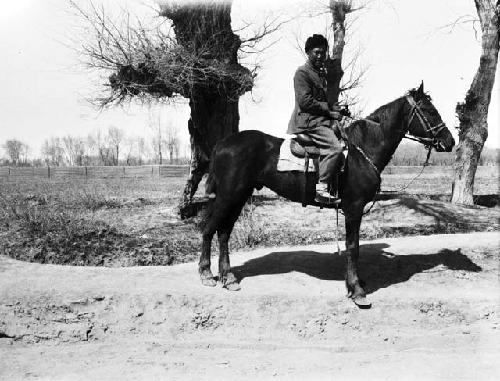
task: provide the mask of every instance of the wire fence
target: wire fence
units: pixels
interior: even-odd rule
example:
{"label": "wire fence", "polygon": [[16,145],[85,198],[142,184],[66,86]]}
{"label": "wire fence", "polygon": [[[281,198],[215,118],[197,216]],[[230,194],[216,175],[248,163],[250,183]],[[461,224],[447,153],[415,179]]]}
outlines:
{"label": "wire fence", "polygon": [[188,175],[189,171],[189,166],[185,165],[148,165],[144,166],[83,166],[61,167],[0,167],[0,178],[9,180],[38,178],[53,179],[76,178],[92,179],[119,178],[155,178],[178,177],[184,177]]}
{"label": "wire fence", "polygon": [[[418,166],[387,166],[383,171],[383,175],[414,175],[422,171],[422,165]],[[423,170],[423,174],[427,175],[445,175],[452,176],[454,172],[454,168],[450,165],[451,166],[426,166]],[[480,176],[495,176],[495,178],[498,178],[500,170],[499,166],[488,166],[478,166],[477,169],[476,174]]]}
{"label": "wire fence", "polygon": [[[14,180],[19,179],[19,180],[35,178],[58,179],[72,178],[89,179],[122,178],[153,178],[186,177],[189,173],[189,165],[146,165],[144,166],[83,166],[61,167],[0,167],[0,179]],[[384,169],[384,175],[409,175],[416,174],[422,170],[422,166],[389,166]],[[451,176],[453,173],[453,166],[427,166],[424,171],[424,175],[447,175]],[[476,174],[482,176],[490,176],[498,179],[500,167],[496,166],[479,166],[477,170]]]}

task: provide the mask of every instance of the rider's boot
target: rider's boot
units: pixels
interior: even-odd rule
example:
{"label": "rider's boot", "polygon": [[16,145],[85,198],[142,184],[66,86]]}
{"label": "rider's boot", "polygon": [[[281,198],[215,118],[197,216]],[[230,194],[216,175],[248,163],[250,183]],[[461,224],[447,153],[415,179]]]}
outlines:
{"label": "rider's boot", "polygon": [[316,186],[316,194],[315,201],[321,204],[336,205],[340,204],[341,199],[336,196],[336,191],[334,196],[329,192],[328,188],[328,184],[326,183],[319,182]]}

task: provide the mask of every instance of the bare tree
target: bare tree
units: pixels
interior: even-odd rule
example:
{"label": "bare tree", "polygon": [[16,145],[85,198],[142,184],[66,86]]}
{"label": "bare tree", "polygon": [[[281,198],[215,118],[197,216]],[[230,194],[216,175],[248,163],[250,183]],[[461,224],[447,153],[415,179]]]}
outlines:
{"label": "bare tree", "polygon": [[14,166],[16,166],[24,162],[25,164],[27,161],[27,155],[29,150],[29,146],[21,141],[16,139],[10,139],[5,142],[3,146],[10,160]]}
{"label": "bare tree", "polygon": [[90,154],[96,158],[96,164],[104,164],[102,157],[102,151],[104,142],[101,131],[99,130],[94,132],[87,135],[86,142]]}
{"label": "bare tree", "polygon": [[76,165],[81,166],[83,163],[83,159],[85,151],[85,144],[84,140],[80,137],[70,136],[72,135],[67,135],[62,138],[63,147],[69,165]]}
{"label": "bare tree", "polygon": [[[332,19],[331,28],[331,32],[333,35],[333,43],[331,49],[330,58],[326,61],[327,77],[327,98],[330,105],[337,103],[341,94],[344,94],[344,98],[345,103],[356,104],[356,97],[347,95],[346,92],[359,87],[366,70],[359,67],[359,61],[361,53],[359,49],[355,51],[347,62],[343,62],[346,42],[346,32],[349,26],[347,16],[364,8],[365,4],[360,4],[356,6],[354,0],[329,0],[329,11]],[[348,77],[344,78],[345,73],[344,68],[347,70]]]}
{"label": "bare tree", "polygon": [[87,152],[90,158],[92,158],[92,162],[95,166],[96,160],[96,159],[99,160],[99,153],[96,140],[95,134],[91,133],[90,133],[86,136],[85,141],[85,143],[87,148]]}
{"label": "bare tree", "polygon": [[133,137],[128,137],[124,139],[123,146],[123,150],[125,161],[128,166],[133,165],[135,164],[136,160],[135,161],[135,156],[137,141],[136,137],[131,136]]}
{"label": "bare tree", "polygon": [[120,146],[124,139],[125,138],[125,134],[123,130],[117,127],[111,126],[108,130],[107,139],[109,143],[109,148],[113,151],[114,165],[117,166],[119,161]]}
{"label": "bare tree", "polygon": [[163,128],[162,129],[161,113],[154,114],[150,112],[148,119],[149,119],[149,127],[151,130],[151,147],[153,155],[154,155],[153,160],[162,166],[163,163],[163,154],[165,143],[165,136]]}
{"label": "bare tree", "polygon": [[463,103],[458,103],[456,109],[459,122],[459,143],[457,147],[454,168],[454,177],[452,197],[452,202],[469,205],[473,205],[473,191],[475,175],[479,159],[488,135],[488,126],[487,121],[488,113],[498,60],[499,48],[500,1],[486,0],[475,0],[476,9],[478,14],[482,32],[482,51],[477,72]]}
{"label": "bare tree", "polygon": [[137,150],[138,164],[142,165],[147,155],[147,152],[146,141],[144,137],[138,136],[136,139],[136,146]]}
{"label": "bare tree", "polygon": [[168,128],[166,132],[166,146],[169,153],[169,158],[170,164],[173,164],[174,160],[174,156],[176,160],[178,157],[179,147],[180,143],[177,129],[172,123],[168,123]]}
{"label": "bare tree", "polygon": [[109,166],[114,165],[114,154],[113,149],[109,147],[107,139],[103,134],[101,130],[98,130],[93,133],[88,135],[86,141],[89,146],[89,150],[96,155],[99,165]]}
{"label": "bare tree", "polygon": [[144,137],[134,136],[129,136],[124,139],[121,151],[123,153],[122,157],[123,157],[127,165],[141,165],[144,163],[145,151],[145,141]]}
{"label": "bare tree", "polygon": [[[324,34],[328,41],[333,41],[325,65],[327,73],[328,89],[327,93],[329,105],[341,102],[352,107],[359,103],[359,97],[352,91],[359,87],[366,73],[366,67],[361,63],[362,51],[361,47],[350,48],[345,52],[349,32],[358,20],[353,14],[366,9],[369,0],[337,0],[322,0],[315,3],[306,3],[300,10],[301,17],[314,18],[315,23],[324,24]],[[302,53],[304,36],[299,31],[295,35],[296,48]]]}
{"label": "bare tree", "polygon": [[[91,68],[113,72],[109,77],[108,88],[110,92],[108,96],[97,99],[101,105],[118,103],[131,98],[137,98],[144,101],[172,99],[179,96],[189,99],[191,116],[188,122],[191,144],[191,157],[190,174],[185,187],[179,209],[182,217],[187,217],[194,211],[191,204],[201,178],[207,171],[212,149],[219,140],[238,131],[239,117],[238,102],[241,95],[253,88],[255,74],[238,63],[238,54],[243,41],[231,29],[231,1],[161,1],[159,15],[169,20],[156,27],[144,27],[141,22],[127,15],[122,23],[113,22],[104,10],[89,2],[91,8],[87,11],[72,1],[73,7],[88,23],[87,41],[82,44],[82,54]],[[260,33],[243,42],[251,46],[276,29],[277,25],[260,29]]]}
{"label": "bare tree", "polygon": [[61,139],[58,137],[52,137],[45,140],[41,148],[41,153],[46,164],[46,165],[59,166],[63,163],[64,159],[64,151]]}
{"label": "bare tree", "polygon": [[27,144],[23,143],[22,148],[21,146],[20,164],[25,165],[25,166],[29,165],[29,154],[31,150],[31,147]]}

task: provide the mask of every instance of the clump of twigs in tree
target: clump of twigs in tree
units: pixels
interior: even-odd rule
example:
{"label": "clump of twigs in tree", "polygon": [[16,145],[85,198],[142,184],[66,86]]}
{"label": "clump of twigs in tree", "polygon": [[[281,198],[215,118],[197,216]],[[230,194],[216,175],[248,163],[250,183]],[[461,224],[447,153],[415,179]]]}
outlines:
{"label": "clump of twigs in tree", "polygon": [[[221,22],[208,18],[227,17],[230,13],[221,13],[200,3],[172,2],[161,4],[157,14],[162,17],[154,27],[145,27],[138,17],[133,17],[125,10],[120,22],[115,21],[105,10],[103,6],[97,6],[90,0],[86,9],[71,0],[71,5],[78,15],[87,21],[85,41],[81,46],[81,53],[87,66],[92,69],[104,69],[111,73],[105,86],[108,91],[106,96],[95,98],[94,102],[101,106],[121,103],[132,98],[146,101],[180,97],[191,98],[195,92],[213,93],[235,99],[252,88],[256,73],[237,63],[237,52],[241,45],[240,38],[229,29],[220,28]],[[216,6],[225,7],[231,5],[223,2]],[[213,34],[206,28],[214,28]],[[181,24],[184,30],[178,30]],[[172,22],[176,27],[172,28]]]}

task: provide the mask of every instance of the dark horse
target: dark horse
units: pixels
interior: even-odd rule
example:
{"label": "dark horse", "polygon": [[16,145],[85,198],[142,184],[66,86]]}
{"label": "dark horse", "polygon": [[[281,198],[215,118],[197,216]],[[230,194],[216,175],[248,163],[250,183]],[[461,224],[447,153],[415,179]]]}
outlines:
{"label": "dark horse", "polygon": [[[362,281],[358,276],[359,231],[365,205],[373,199],[379,189],[381,181],[380,173],[388,163],[400,142],[407,133],[419,141],[440,151],[450,152],[455,142],[450,132],[446,127],[428,95],[424,93],[423,84],[417,89],[413,89],[403,96],[379,108],[365,119],[356,121],[345,129],[349,152],[340,181],[341,208],[345,214],[347,261],[346,282],[349,297],[360,307],[369,307]],[[307,204],[319,206],[314,200],[314,173],[308,173],[312,180],[306,182],[304,173],[296,171],[278,172],[277,166],[282,139],[257,131],[244,131],[227,138],[217,145],[213,154],[207,184],[207,192],[212,196],[202,224],[203,243],[199,264],[199,271],[203,285],[215,286],[216,282],[210,268],[211,240],[217,231],[220,246],[219,263],[219,279],[228,290],[238,290],[240,286],[230,267],[228,244],[231,232],[243,206],[254,190],[265,186],[292,201],[301,202],[305,185]]]}

